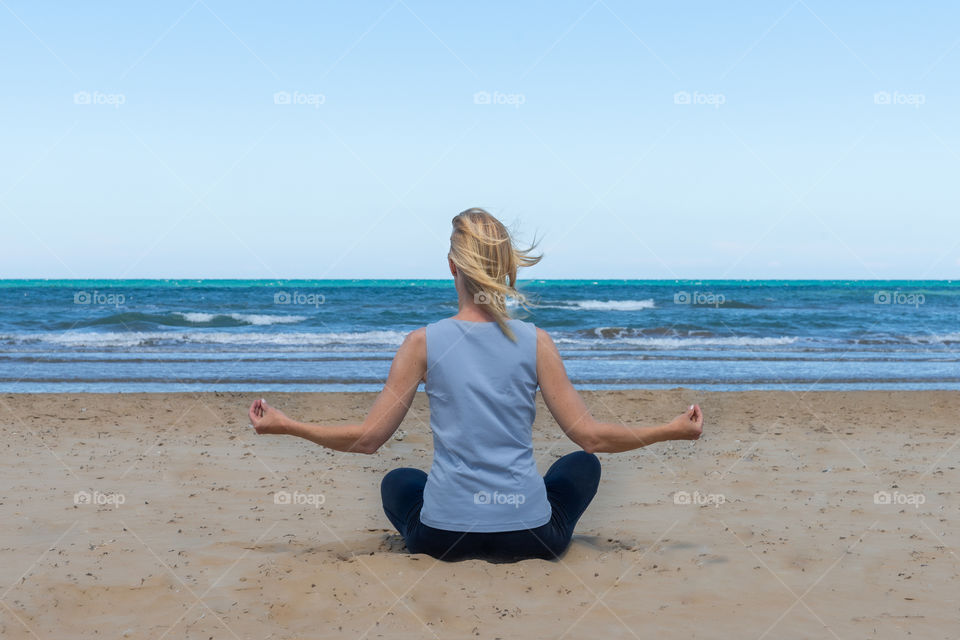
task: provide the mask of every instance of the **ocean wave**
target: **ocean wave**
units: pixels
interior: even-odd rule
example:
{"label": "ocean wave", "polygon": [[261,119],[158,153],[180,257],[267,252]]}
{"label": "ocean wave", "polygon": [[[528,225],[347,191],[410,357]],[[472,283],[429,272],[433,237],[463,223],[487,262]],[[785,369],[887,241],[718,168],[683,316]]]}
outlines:
{"label": "ocean wave", "polygon": [[954,332],[943,334],[899,335],[883,334],[875,334],[862,337],[855,340],[855,344],[868,345],[920,345],[924,346],[935,345],[945,345],[960,344],[960,332]]}
{"label": "ocean wave", "polygon": [[[198,328],[190,330],[98,331],[86,329],[57,332],[33,332],[0,334],[0,343],[20,351],[26,348],[61,350],[79,349],[163,348],[175,353],[178,347],[194,345],[214,348],[219,345],[247,348],[253,347],[302,349],[353,348],[358,350],[395,348],[403,342],[408,332],[387,329],[349,332],[219,331],[212,327]],[[830,349],[884,349],[891,350],[914,349],[927,350],[960,344],[960,332],[935,334],[854,336],[829,338],[809,336],[771,335],[766,336],[718,334],[705,329],[687,325],[681,328],[667,327],[636,328],[611,326],[565,332],[550,330],[556,343],[564,348],[604,351],[635,348],[658,350],[712,348],[771,348],[782,347]]]}
{"label": "ocean wave", "polygon": [[538,304],[535,308],[575,309],[591,311],[629,311],[655,309],[655,303],[653,299],[645,299],[643,300],[610,300],[606,301],[596,300],[564,301],[557,304]]}
{"label": "ocean wave", "polygon": [[[717,346],[740,347],[769,347],[793,345],[799,338],[786,336],[774,337],[728,336],[700,337],[644,337],[638,336],[617,338],[616,345],[625,345],[655,349],[678,349]],[[602,341],[608,341],[608,338],[587,339],[567,338],[556,338],[555,342],[566,345],[595,346]]]}
{"label": "ocean wave", "polygon": [[30,333],[7,335],[0,335],[0,340],[9,344],[50,344],[62,347],[83,348],[119,348],[173,346],[178,345],[225,345],[246,346],[265,345],[283,347],[326,347],[340,345],[363,346],[399,346],[407,335],[404,331],[385,331],[314,333],[297,332],[285,333],[238,333],[198,331],[194,332],[66,332]]}
{"label": "ocean wave", "polygon": [[721,303],[705,303],[695,302],[690,306],[697,307],[703,307],[723,309],[763,309],[763,306],[732,300],[725,300]]}
{"label": "ocean wave", "polygon": [[935,334],[915,336],[908,336],[908,339],[914,344],[940,344],[944,345],[953,344],[960,344],[960,332],[951,332],[953,333],[941,334]]}
{"label": "ocean wave", "polygon": [[191,323],[198,324],[212,323],[221,318],[230,318],[240,323],[249,325],[262,326],[266,326],[276,324],[288,324],[301,322],[308,319],[306,316],[288,315],[244,314],[237,313],[223,314],[216,314],[196,312],[174,312],[174,315],[179,316]]}
{"label": "ocean wave", "polygon": [[145,330],[155,326],[164,326],[185,327],[200,326],[220,328],[298,323],[307,320],[308,316],[296,315],[279,315],[232,313],[176,312],[162,313],[120,312],[97,318],[68,323],[61,323],[61,327],[65,329],[80,327],[100,327],[114,325],[136,330]]}
{"label": "ocean wave", "polygon": [[685,325],[666,327],[648,327],[642,328],[611,326],[576,330],[576,335],[588,338],[598,338],[616,340],[625,338],[648,337],[674,337],[678,338],[691,337],[712,337],[716,335],[707,330]]}

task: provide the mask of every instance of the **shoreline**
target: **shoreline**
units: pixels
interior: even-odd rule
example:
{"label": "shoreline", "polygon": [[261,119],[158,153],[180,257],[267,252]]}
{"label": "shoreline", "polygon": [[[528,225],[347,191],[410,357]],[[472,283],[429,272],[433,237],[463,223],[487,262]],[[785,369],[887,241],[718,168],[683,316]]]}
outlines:
{"label": "shoreline", "polygon": [[[580,393],[610,393],[614,392],[637,393],[675,393],[680,392],[700,394],[745,394],[749,393],[790,394],[805,396],[817,394],[866,393],[949,393],[960,394],[960,379],[955,386],[936,386],[920,388],[901,388],[901,384],[921,384],[921,381],[907,382],[893,381],[878,384],[874,381],[862,381],[863,387],[822,388],[814,389],[747,386],[747,388],[732,388],[724,383],[708,387],[675,385],[659,387],[655,386],[631,387],[613,385],[597,386],[572,383]],[[265,394],[311,395],[316,394],[357,394],[375,397],[383,387],[383,383],[378,383],[370,389],[303,390],[286,388],[291,385],[271,389],[267,383],[259,385],[249,385],[255,388],[248,391],[234,388],[221,389],[144,391],[100,391],[0,391],[0,397],[43,396],[124,396],[172,396],[181,395],[193,397],[207,395],[217,396],[226,394],[254,397]],[[424,394],[422,382],[417,393]],[[305,383],[304,387],[316,387]],[[943,383],[928,383],[934,385]]]}

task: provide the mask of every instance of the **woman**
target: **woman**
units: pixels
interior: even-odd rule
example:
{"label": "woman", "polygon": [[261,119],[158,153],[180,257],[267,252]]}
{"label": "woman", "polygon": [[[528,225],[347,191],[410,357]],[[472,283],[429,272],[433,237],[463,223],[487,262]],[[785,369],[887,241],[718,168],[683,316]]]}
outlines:
{"label": "woman", "polygon": [[[696,405],[667,424],[644,428],[595,421],[568,377],[552,337],[531,323],[509,317],[505,302],[509,296],[524,304],[525,298],[516,288],[517,268],[535,265],[542,257],[517,248],[502,223],[482,209],[471,209],[454,217],[448,263],[458,293],[459,313],[411,332],[396,353],[385,385],[362,425],[324,426],[296,422],[261,399],[250,405],[249,417],[258,434],[291,434],[336,450],[371,454],[377,451],[399,427],[422,380],[429,399],[435,456],[429,474],[414,468],[393,469],[383,478],[381,490],[384,513],[404,539],[409,550],[449,561],[473,557],[501,560],[559,557],[569,545],[576,524],[597,491],[600,475],[599,452],[623,452],[667,440],[698,439],[704,418]],[[541,479],[532,453],[532,426],[538,385],[547,407],[565,434],[583,450],[561,457]]]}

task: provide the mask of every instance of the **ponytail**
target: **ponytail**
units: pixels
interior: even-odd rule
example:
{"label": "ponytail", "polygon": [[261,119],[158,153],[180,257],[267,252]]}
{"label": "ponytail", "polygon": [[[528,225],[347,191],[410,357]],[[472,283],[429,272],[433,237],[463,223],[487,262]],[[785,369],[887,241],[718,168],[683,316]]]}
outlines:
{"label": "ponytail", "polygon": [[500,221],[483,209],[471,208],[454,217],[449,257],[462,275],[467,294],[473,296],[475,304],[483,304],[496,321],[504,334],[515,342],[515,336],[507,321],[511,318],[506,305],[507,297],[512,298],[527,309],[528,299],[517,288],[517,268],[533,266],[542,259],[542,255],[532,255],[536,241],[528,248],[522,249],[515,246],[507,229]]}

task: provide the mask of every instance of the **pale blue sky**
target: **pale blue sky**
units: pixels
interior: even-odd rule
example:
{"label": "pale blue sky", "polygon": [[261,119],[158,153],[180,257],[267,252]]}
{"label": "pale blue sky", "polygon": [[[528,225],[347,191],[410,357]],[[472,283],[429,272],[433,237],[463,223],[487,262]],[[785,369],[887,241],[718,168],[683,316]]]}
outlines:
{"label": "pale blue sky", "polygon": [[[424,1],[236,3],[216,0],[153,3],[41,3],[1,0],[0,30],[0,209],[7,243],[0,255],[0,277],[444,277],[450,218],[465,207],[482,206],[520,228],[523,239],[539,233],[546,259],[526,277],[727,278],[956,278],[960,272],[957,171],[960,167],[960,8],[954,3],[784,1],[639,3],[618,1],[445,3]],[[275,93],[283,90],[295,104],[276,104]]]}

